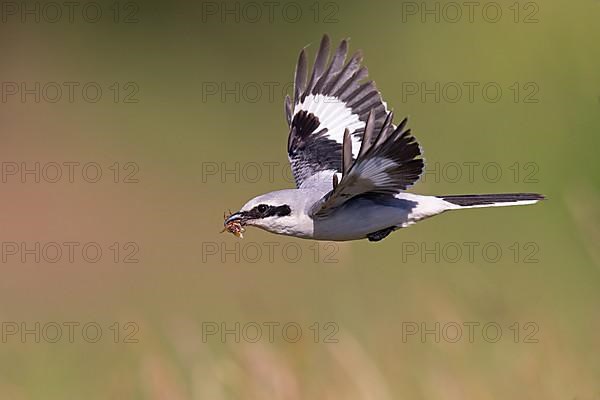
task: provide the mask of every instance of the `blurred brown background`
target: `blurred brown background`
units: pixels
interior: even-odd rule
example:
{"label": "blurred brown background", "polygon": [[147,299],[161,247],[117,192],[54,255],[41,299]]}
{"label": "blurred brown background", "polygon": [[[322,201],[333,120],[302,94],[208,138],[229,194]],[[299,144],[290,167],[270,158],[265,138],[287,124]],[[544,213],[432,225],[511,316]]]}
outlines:
{"label": "blurred brown background", "polygon": [[[8,399],[397,399],[514,398],[595,399],[600,397],[599,200],[600,56],[599,1],[566,2],[479,2],[471,7],[457,2],[77,2],[73,5],[42,2],[1,2],[0,150],[1,169],[0,397]],[[224,209],[235,210],[256,194],[291,185],[285,151],[287,131],[282,108],[299,50],[308,44],[311,57],[325,31],[336,41],[351,36],[351,50],[363,49],[369,72],[398,118],[406,114],[428,160],[427,178],[411,190],[426,194],[509,192],[541,192],[550,199],[537,206],[468,211],[443,215],[397,232],[382,242],[317,243],[248,230],[245,240],[219,234]]]}

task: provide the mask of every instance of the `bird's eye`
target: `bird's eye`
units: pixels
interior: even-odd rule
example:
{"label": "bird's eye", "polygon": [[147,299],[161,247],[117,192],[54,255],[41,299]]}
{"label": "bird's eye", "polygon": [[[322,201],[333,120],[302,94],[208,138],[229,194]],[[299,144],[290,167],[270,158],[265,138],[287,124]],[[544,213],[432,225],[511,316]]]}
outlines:
{"label": "bird's eye", "polygon": [[257,208],[259,212],[263,213],[267,211],[268,207],[268,206],[264,204],[259,204]]}

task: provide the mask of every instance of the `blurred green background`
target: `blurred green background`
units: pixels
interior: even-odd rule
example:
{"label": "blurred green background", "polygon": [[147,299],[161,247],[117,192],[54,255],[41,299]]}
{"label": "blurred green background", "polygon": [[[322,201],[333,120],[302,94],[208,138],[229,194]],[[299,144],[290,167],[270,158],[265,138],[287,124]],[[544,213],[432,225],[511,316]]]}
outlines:
{"label": "blurred green background", "polygon": [[[600,164],[598,160],[600,120],[600,2],[591,0],[568,3],[553,0],[541,2],[480,2],[471,17],[463,3],[429,2],[230,2],[78,2],[71,21],[63,3],[2,2],[1,51],[0,153],[2,162],[0,320],[0,399],[463,399],[600,399],[600,229]],[[291,81],[299,49],[310,43],[310,60],[325,31],[336,41],[351,36],[351,51],[363,49],[370,74],[398,119],[407,114],[429,164],[427,179],[410,190],[422,194],[540,192],[550,199],[535,206],[449,213],[399,231],[380,243],[360,242],[329,244],[275,236],[250,228],[243,241],[219,233],[224,209],[236,210],[254,195],[293,185],[285,178],[287,129],[283,112],[283,94]],[[263,337],[254,344],[244,334],[237,344],[234,335],[205,335],[209,323],[248,326],[267,322],[298,324],[304,333],[298,342]],[[466,323],[496,324],[502,328],[502,339],[493,344],[477,330],[472,344],[465,329],[456,344],[432,334],[406,336],[406,328]],[[52,163],[97,163],[103,174],[97,183],[88,183],[76,168],[74,178],[50,182]],[[465,162],[500,165],[501,177],[493,180],[478,167],[472,180],[440,171]],[[443,253],[471,242],[480,244],[472,260]],[[80,248],[91,241],[103,250],[98,262],[82,257]],[[66,89],[55,103],[52,81],[65,89],[65,82],[78,82],[71,102]],[[491,263],[479,250],[489,242],[500,248],[503,256]],[[80,333],[86,322],[103,328],[98,343]],[[274,164],[275,178],[268,180],[266,167],[255,180],[251,163]],[[496,102],[484,97],[480,88],[491,83],[503,91]],[[464,91],[457,102],[454,87],[477,82],[472,102]],[[72,263],[65,253],[65,242],[78,242]],[[41,178],[21,173],[38,162]],[[48,244],[57,242],[63,251],[57,262],[49,262],[56,249]],[[62,327],[62,337],[52,342],[54,322]],[[64,323],[79,324],[71,341]],[[441,88],[422,98],[421,84],[435,91],[437,81]],[[335,342],[323,339],[333,325]],[[221,172],[236,167],[240,178]],[[91,101],[98,86],[103,92],[97,102]],[[274,258],[267,257],[267,246],[274,246]],[[301,254],[286,257],[283,247]],[[24,94],[22,83],[38,94]],[[535,329],[535,343],[524,338]]]}

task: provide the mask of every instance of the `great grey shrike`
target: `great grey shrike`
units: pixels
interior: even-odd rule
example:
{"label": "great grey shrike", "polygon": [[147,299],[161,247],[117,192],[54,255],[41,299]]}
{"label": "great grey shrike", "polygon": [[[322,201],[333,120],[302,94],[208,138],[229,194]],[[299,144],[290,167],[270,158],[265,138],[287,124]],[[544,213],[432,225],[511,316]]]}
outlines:
{"label": "great grey shrike", "polygon": [[294,98],[285,97],[285,110],[289,131],[287,151],[297,188],[274,191],[251,199],[240,210],[225,218],[225,229],[240,236],[246,225],[260,228],[273,233],[316,240],[343,241],[362,239],[377,241],[384,239],[392,232],[448,210],[533,204],[544,198],[541,194],[525,193],[429,196],[404,192],[419,179],[424,167],[419,145],[406,126],[406,118],[397,125],[393,124],[393,113],[389,111],[374,83],[367,79],[367,69],[361,65],[362,53],[357,51],[346,63],[348,40],[341,41],[330,61],[330,38],[325,34],[320,44],[312,70],[308,70],[305,49],[300,52],[295,73]]}

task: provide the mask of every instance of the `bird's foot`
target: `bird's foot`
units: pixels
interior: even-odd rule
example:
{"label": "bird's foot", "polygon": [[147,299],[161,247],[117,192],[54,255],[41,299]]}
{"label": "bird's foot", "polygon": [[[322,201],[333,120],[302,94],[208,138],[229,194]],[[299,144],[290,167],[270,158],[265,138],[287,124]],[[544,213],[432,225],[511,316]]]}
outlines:
{"label": "bird's foot", "polygon": [[397,227],[393,226],[368,234],[367,237],[369,241],[379,241],[383,239],[393,232],[396,228]]}

